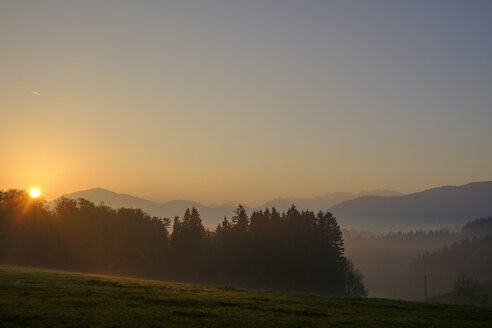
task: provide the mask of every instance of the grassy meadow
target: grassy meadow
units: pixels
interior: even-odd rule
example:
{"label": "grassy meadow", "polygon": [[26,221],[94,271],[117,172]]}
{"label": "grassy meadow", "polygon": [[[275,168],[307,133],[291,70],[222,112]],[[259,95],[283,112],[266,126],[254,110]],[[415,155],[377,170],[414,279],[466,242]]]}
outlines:
{"label": "grassy meadow", "polygon": [[492,309],[481,307],[449,305],[433,303],[421,303],[389,300],[340,297],[198,285],[143,280],[0,265],[0,327],[6,328],[11,327],[461,327],[492,327]]}

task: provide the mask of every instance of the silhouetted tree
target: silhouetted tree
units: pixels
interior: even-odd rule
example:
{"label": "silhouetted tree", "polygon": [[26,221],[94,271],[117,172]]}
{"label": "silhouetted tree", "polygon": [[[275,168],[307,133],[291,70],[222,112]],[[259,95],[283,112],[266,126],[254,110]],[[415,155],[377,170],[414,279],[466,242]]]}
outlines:
{"label": "silhouetted tree", "polygon": [[235,231],[239,233],[245,233],[248,231],[249,225],[249,219],[243,206],[238,204],[238,208],[233,212],[236,214],[232,217],[233,229]]}
{"label": "silhouetted tree", "polygon": [[465,275],[461,275],[454,281],[453,296],[457,304],[471,304],[476,301],[478,289],[479,284],[477,279]]}
{"label": "silhouetted tree", "polygon": [[201,272],[203,274],[203,245],[206,233],[199,214],[196,208],[193,207],[191,211],[188,209],[186,210],[182,220],[175,218],[174,222],[173,231],[171,235],[171,250],[175,265],[177,266],[178,279],[182,279],[185,278],[195,280],[199,280]]}
{"label": "silhouetted tree", "polygon": [[462,234],[466,237],[477,237],[492,236],[492,216],[487,218],[479,218],[467,223],[462,229]]}
{"label": "silhouetted tree", "polygon": [[186,210],[182,218],[174,217],[171,236],[168,232],[170,219],[149,216],[140,209],[122,208],[117,210],[82,199],[60,198],[51,210],[46,208],[43,200],[32,199],[23,190],[0,191],[0,261],[15,264],[43,266],[81,271],[159,278],[171,278],[184,281],[204,282],[245,286],[351,295],[365,295],[366,291],[362,283],[362,276],[344,256],[342,234],[335,218],[331,213],[301,211],[292,205],[286,213],[279,213],[275,208],[256,211],[249,217],[244,207],[239,205],[230,221],[225,217],[214,233],[204,228],[198,210],[194,208]]}

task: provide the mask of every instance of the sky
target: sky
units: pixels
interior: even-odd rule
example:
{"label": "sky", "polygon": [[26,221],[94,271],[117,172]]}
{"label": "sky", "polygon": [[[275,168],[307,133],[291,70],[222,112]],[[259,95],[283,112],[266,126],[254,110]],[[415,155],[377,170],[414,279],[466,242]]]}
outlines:
{"label": "sky", "polygon": [[492,179],[492,1],[403,1],[286,1],[211,1],[207,0],[145,1],[46,1],[0,0],[0,189],[39,187],[48,200],[78,190],[99,187],[161,201],[189,199],[209,204],[236,203],[255,205],[282,196],[310,197],[337,191],[358,192],[362,190],[389,189],[407,193],[443,185],[456,185]]}

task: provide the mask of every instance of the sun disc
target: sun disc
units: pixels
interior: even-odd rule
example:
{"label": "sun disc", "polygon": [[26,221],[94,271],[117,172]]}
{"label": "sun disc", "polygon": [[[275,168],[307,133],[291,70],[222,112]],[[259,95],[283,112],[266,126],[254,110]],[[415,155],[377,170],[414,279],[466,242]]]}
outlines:
{"label": "sun disc", "polygon": [[37,188],[33,188],[31,189],[30,189],[29,193],[30,197],[35,198],[39,197],[41,193],[39,189]]}

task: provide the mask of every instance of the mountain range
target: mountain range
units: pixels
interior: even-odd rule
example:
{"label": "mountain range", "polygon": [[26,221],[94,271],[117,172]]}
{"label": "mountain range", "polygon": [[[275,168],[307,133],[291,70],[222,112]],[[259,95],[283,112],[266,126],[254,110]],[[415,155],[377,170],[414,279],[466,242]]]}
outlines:
{"label": "mountain range", "polygon": [[[149,214],[153,216],[173,218],[175,216],[182,216],[187,208],[195,207],[197,208],[206,227],[215,228],[215,226],[223,220],[224,216],[231,217],[237,206],[228,204],[212,207],[194,201],[184,200],[174,200],[162,203],[155,202],[145,199],[126,194],[121,194],[102,188],[94,188],[63,195],[63,197],[74,199],[83,198],[98,204],[102,203],[113,208],[129,207],[134,208],[140,208]],[[357,194],[342,192],[336,192],[312,198],[300,198],[296,197],[280,198],[275,199],[259,206],[245,206],[246,210],[250,213],[255,210],[275,207],[280,212],[285,211],[294,203],[299,210],[307,209],[315,211],[326,211],[331,207],[344,201],[364,196],[371,195],[390,197],[401,195],[399,192],[387,190],[375,190],[371,191],[361,192]],[[52,205],[57,201],[55,200],[49,203]]]}
{"label": "mountain range", "polygon": [[419,192],[393,197],[365,196],[345,201],[333,206],[329,209],[338,219],[341,226],[362,230],[383,231],[393,230],[432,229],[447,227],[451,228],[461,226],[467,222],[477,218],[492,216],[492,181],[475,182],[460,186],[445,186],[426,190]]}
{"label": "mountain range", "polygon": [[[294,203],[299,210],[308,209],[316,212],[320,210],[332,212],[337,218],[342,228],[361,230],[377,231],[450,228],[461,226],[467,222],[476,218],[492,216],[492,181],[475,182],[460,186],[444,186],[404,195],[395,191],[383,190],[378,190],[356,194],[340,192],[332,193],[312,198],[302,198],[292,197],[275,199],[260,206],[244,206],[249,213],[255,210],[274,207],[281,212],[285,210]],[[172,218],[176,216],[182,216],[186,208],[196,207],[200,213],[205,226],[213,229],[218,223],[222,221],[224,216],[231,217],[236,206],[228,204],[214,207],[207,206],[197,202],[185,200],[175,200],[163,203],[159,203],[125,194],[120,194],[101,188],[96,188],[72,193],[63,196],[69,198],[84,198],[98,204],[102,202],[113,208],[127,207],[140,208],[151,215],[155,216]]]}

